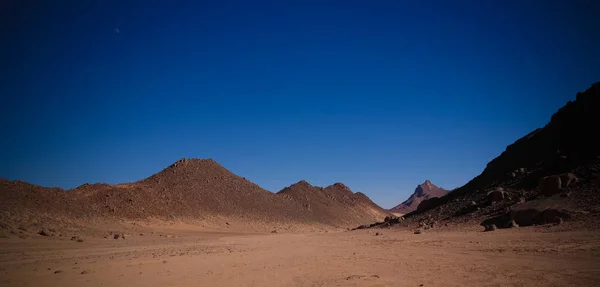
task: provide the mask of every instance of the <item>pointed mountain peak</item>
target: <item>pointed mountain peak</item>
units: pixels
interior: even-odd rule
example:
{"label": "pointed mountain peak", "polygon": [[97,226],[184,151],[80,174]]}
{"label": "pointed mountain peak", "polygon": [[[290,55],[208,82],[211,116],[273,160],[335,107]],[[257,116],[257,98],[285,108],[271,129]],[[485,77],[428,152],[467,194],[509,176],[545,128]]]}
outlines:
{"label": "pointed mountain peak", "polygon": [[301,180],[284,188],[277,193],[303,193],[314,189],[317,188],[313,186],[305,180]]}
{"label": "pointed mountain peak", "polygon": [[301,180],[296,183],[292,185],[294,186],[295,185],[305,186],[309,186],[312,187],[312,185],[308,182],[305,180]]}
{"label": "pointed mountain peak", "polygon": [[346,190],[350,190],[349,187],[348,187],[344,184],[340,182],[336,182],[338,183],[335,183],[331,186],[334,187]]}
{"label": "pointed mountain peak", "polygon": [[350,196],[354,194],[354,192],[348,187],[344,184],[340,182],[335,183],[335,184],[328,186],[324,189],[325,191],[332,195],[335,194],[342,196]]}
{"label": "pointed mountain peak", "polygon": [[435,185],[429,180],[425,180],[422,184],[419,184],[416,188],[414,192],[407,200],[395,207],[389,211],[405,214],[414,211],[420,203],[422,201],[434,197],[441,197],[447,194],[449,191],[439,187]]}

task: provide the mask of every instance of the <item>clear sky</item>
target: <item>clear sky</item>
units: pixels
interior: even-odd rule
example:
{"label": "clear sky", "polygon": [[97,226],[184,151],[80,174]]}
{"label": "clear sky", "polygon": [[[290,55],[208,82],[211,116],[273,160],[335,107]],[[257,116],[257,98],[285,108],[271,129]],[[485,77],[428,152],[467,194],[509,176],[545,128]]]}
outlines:
{"label": "clear sky", "polygon": [[87,182],[130,182],[145,178],[183,157],[212,158],[233,172],[275,192],[301,179],[323,186],[342,181],[355,191],[362,191],[386,209],[404,200],[425,179],[449,190],[462,185],[482,171],[486,164],[515,140],[548,122],[552,113],[600,78],[600,1],[592,1],[294,1],[30,1],[7,0],[0,3],[1,43],[1,106],[0,177],[28,181],[39,185],[71,188]]}

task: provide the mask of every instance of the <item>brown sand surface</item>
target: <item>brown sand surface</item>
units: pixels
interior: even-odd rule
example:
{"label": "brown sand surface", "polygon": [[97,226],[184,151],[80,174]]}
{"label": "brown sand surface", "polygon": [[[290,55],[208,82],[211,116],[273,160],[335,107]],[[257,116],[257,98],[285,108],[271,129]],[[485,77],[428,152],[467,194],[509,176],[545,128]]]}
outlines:
{"label": "brown sand surface", "polygon": [[252,233],[244,231],[210,229],[181,225],[167,228],[163,226],[130,235],[124,240],[96,237],[82,237],[83,243],[57,237],[6,238],[0,239],[0,286],[276,286],[600,286],[600,231],[556,231],[543,227],[499,230],[495,232],[483,232],[476,230],[437,230],[416,234],[409,230],[395,229],[300,233]]}

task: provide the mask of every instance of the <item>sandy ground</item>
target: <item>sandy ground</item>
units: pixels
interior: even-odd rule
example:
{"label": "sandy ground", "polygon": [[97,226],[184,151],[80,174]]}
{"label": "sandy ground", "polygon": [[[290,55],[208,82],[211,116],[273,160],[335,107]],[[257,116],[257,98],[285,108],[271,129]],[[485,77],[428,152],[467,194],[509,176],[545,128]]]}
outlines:
{"label": "sandy ground", "polygon": [[600,232],[546,232],[531,227],[491,232],[465,231],[429,231],[418,235],[406,230],[362,230],[349,232],[266,234],[237,233],[230,231],[205,231],[178,229],[161,230],[144,234],[133,234],[124,240],[83,237],[84,242],[41,236],[28,239],[0,239],[0,286],[260,286],[600,286]]}

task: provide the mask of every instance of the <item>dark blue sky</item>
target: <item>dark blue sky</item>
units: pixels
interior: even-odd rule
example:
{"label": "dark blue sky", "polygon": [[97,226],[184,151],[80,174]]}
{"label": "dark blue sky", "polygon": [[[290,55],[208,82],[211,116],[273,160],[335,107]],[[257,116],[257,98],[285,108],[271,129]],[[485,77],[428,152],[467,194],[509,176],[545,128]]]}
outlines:
{"label": "dark blue sky", "polygon": [[500,154],[507,145],[536,128],[544,125],[556,110],[600,78],[600,22],[598,1],[272,1],[93,1],[8,1],[0,3],[2,31],[1,86],[2,103],[0,177],[29,181],[36,184],[69,188],[88,182],[128,182],[145,178],[183,157],[213,158],[230,170],[274,192],[303,178],[318,186],[343,181],[355,191],[362,191],[386,208],[404,200],[425,179],[448,189],[460,186],[481,172],[488,161]]}

